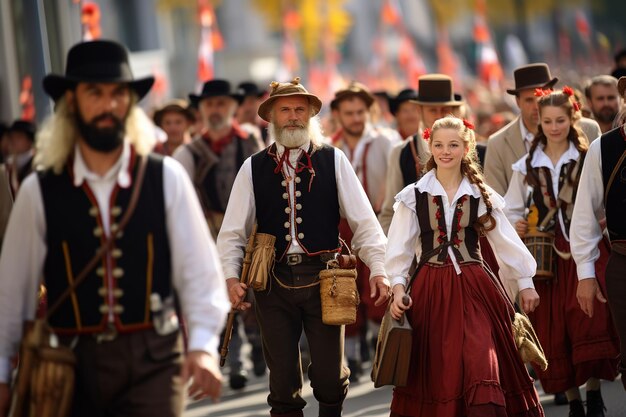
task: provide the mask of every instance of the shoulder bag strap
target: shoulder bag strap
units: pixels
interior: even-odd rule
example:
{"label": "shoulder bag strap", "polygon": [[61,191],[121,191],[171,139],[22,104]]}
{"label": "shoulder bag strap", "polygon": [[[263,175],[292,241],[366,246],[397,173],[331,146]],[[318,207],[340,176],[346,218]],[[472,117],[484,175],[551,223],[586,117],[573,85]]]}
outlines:
{"label": "shoulder bag strap", "polygon": [[[65,290],[51,307],[47,309],[46,316],[46,321],[75,290],[85,279],[97,264],[105,253],[111,246],[116,237],[112,234],[102,244],[91,259],[76,277],[73,283]],[[148,156],[138,157],[139,165],[137,175],[135,179],[135,186],[133,189],[127,209],[121,219],[116,234],[123,230],[128,223],[136,207],[143,182]]]}
{"label": "shoulder bag strap", "polygon": [[619,169],[626,158],[626,149],[622,154],[620,158],[614,168],[609,179],[606,188],[605,186],[604,199],[604,204],[606,205],[608,194],[616,175],[619,170]]}

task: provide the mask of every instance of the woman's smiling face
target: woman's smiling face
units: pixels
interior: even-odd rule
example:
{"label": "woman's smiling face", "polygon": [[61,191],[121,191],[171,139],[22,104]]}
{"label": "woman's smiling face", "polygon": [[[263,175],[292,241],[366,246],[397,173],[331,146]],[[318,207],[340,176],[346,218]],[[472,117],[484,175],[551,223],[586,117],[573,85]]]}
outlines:
{"label": "woman's smiling face", "polygon": [[465,147],[464,143],[456,129],[446,128],[441,128],[433,132],[430,143],[431,152],[438,169],[442,168],[447,169],[460,168],[462,160],[468,149]]}
{"label": "woman's smiling face", "polygon": [[571,118],[561,106],[546,106],[541,108],[540,122],[541,122],[542,129],[548,141],[554,143],[559,143],[567,140],[567,138],[571,125]]}

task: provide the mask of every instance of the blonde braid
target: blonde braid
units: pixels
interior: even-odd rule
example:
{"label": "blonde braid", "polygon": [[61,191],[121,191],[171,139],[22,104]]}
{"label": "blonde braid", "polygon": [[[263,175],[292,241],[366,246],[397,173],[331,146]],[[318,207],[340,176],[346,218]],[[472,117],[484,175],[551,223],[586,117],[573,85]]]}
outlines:
{"label": "blonde braid", "polygon": [[471,158],[465,157],[461,163],[461,170],[464,176],[466,176],[470,182],[478,187],[486,207],[486,213],[478,218],[474,226],[479,232],[482,235],[494,229],[496,225],[496,221],[492,214],[493,206],[488,193],[481,173],[477,164]]}

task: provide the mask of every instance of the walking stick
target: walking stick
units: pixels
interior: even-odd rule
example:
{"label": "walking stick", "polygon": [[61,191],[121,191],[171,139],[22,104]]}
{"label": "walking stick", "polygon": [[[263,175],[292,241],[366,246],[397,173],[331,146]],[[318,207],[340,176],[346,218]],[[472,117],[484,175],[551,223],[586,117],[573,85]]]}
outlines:
{"label": "walking stick", "polygon": [[[229,351],[228,347],[231,339],[235,316],[238,311],[232,308],[228,315],[226,324],[224,337],[220,351],[220,367],[224,366]],[[255,225],[249,238],[245,250],[241,274],[240,279],[240,283],[248,283],[248,278],[256,234],[257,225]]]}

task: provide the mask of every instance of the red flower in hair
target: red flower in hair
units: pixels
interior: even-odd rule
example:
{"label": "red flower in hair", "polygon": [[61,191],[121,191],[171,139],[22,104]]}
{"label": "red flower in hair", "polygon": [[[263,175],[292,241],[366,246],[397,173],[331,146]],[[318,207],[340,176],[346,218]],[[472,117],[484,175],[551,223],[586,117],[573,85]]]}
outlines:
{"label": "red flower in hair", "polygon": [[580,111],[580,104],[577,102],[575,101],[571,104],[573,104],[573,107],[576,112]]}
{"label": "red flower in hair", "polygon": [[536,88],[535,91],[534,95],[537,97],[541,97],[546,96],[552,93],[554,91],[551,89]]}
{"label": "red flower in hair", "polygon": [[422,135],[424,140],[428,141],[430,139],[431,135],[431,130],[430,128],[426,128],[423,132],[423,134]]}
{"label": "red flower in hair", "polygon": [[574,91],[571,87],[567,86],[565,86],[562,91],[563,91],[564,94],[571,97],[574,96]]}
{"label": "red flower in hair", "polygon": [[466,127],[471,130],[474,130],[475,128],[474,124],[469,121],[465,119],[463,119],[463,123],[465,126]]}

